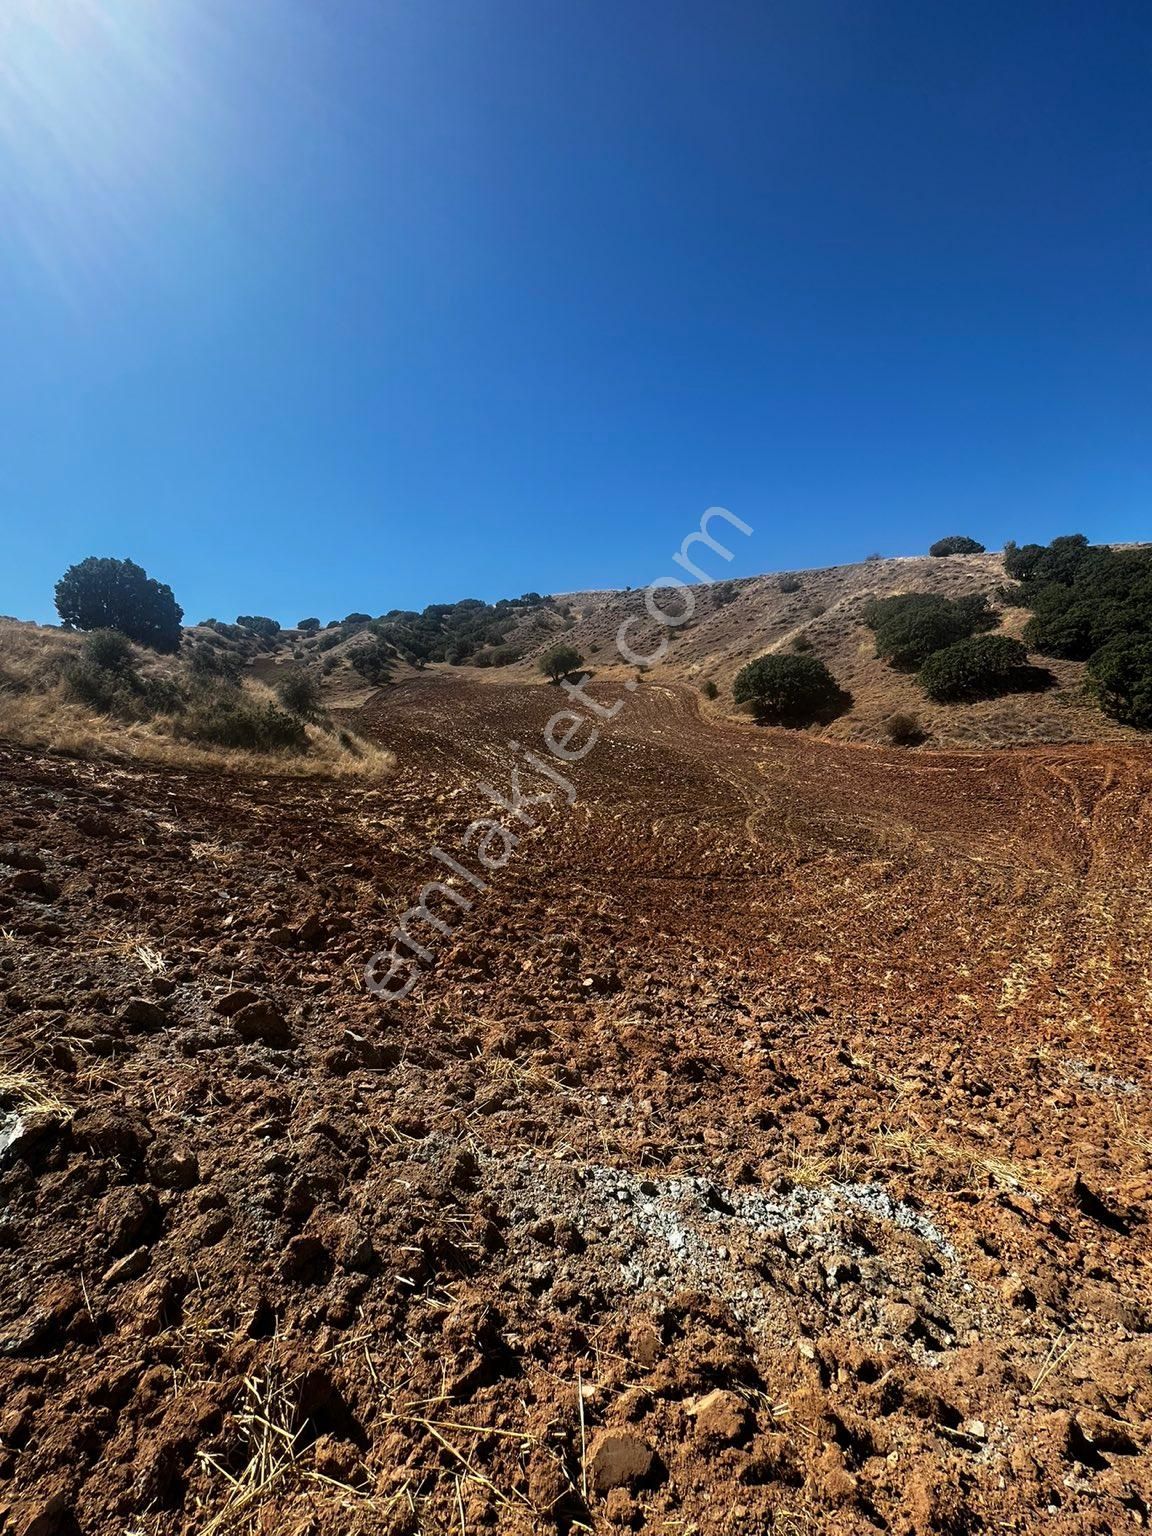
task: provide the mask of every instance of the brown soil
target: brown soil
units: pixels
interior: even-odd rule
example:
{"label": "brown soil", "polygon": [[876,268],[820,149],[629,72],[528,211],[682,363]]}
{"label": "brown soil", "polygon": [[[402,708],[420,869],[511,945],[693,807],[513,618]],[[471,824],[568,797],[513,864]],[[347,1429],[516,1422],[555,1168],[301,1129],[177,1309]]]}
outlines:
{"label": "brown soil", "polygon": [[0,746],[0,1002],[0,1531],[25,1536],[204,1533],[740,1532],[1129,1531],[1148,1522],[1152,1393],[1152,1125],[1147,1068],[1152,755],[1125,743],[977,753],[883,750],[707,720],[688,687],[643,682],[571,777],[577,795],[524,829],[512,859],[438,947],[436,964],[405,1001],[381,1002],[363,990],[362,969],[425,882],[446,873],[430,846],[459,854],[464,828],[493,809],[479,782],[536,795],[550,786],[508,743],[534,749],[561,695],[552,687],[427,674],[377,697],[356,718],[401,764],[388,784],[263,780],[84,762]]}

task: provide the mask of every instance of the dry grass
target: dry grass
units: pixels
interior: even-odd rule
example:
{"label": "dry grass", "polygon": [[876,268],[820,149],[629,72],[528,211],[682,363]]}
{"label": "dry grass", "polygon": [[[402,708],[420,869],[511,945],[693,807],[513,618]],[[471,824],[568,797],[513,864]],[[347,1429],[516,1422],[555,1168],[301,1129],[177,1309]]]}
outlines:
{"label": "dry grass", "polygon": [[[279,1508],[290,1494],[308,1485],[323,1487],[341,1496],[341,1504],[364,1502],[364,1492],[322,1474],[309,1465],[310,1448],[302,1443],[306,1426],[300,1422],[293,1393],[294,1381],[282,1382],[274,1371],[264,1375],[244,1378],[245,1402],[235,1417],[246,1440],[247,1460],[239,1475],[233,1475],[211,1454],[201,1453],[201,1463],[224,1479],[228,1487],[222,1504],[199,1529],[200,1536],[218,1536],[252,1529],[259,1512]],[[259,1519],[259,1528],[268,1529],[265,1520]]]}
{"label": "dry grass", "polygon": [[0,1067],[0,1104],[20,1115],[47,1115],[66,1123],[72,1117],[75,1110],[32,1073]]}
{"label": "dry grass", "polygon": [[[85,758],[145,761],[175,768],[293,777],[330,777],[376,780],[389,777],[396,767],[393,754],[351,736],[347,746],[337,732],[308,724],[309,751],[305,754],[269,753],[212,747],[176,740],[171,733],[171,720],[162,716],[147,722],[126,722],[96,713],[66,698],[61,679],[63,668],[82,646],[82,637],[55,630],[0,619],[0,736],[22,745]],[[173,672],[175,660],[144,655],[141,670],[156,675]],[[245,682],[245,690],[260,704],[273,700],[272,692],[260,684]]]}
{"label": "dry grass", "polygon": [[938,1160],[953,1172],[959,1186],[992,1184],[998,1188],[1028,1191],[1043,1183],[1042,1171],[981,1150],[942,1140],[927,1133],[918,1133],[905,1129],[883,1133],[877,1140],[877,1157],[895,1155],[915,1167],[929,1158]]}

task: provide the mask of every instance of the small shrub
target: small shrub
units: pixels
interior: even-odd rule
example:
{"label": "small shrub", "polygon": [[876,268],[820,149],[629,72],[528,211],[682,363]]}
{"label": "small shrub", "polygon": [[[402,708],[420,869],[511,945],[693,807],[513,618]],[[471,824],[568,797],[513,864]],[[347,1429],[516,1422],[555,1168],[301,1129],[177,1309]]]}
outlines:
{"label": "small shrub", "polygon": [[884,557],[878,552],[869,553],[865,558],[864,563],[869,564],[882,561]]}
{"label": "small shrub", "polygon": [[126,718],[130,716],[134,689],[125,677],[96,664],[86,657],[80,657],[66,666],[63,675],[66,691],[72,700],[99,714],[116,714]]}
{"label": "small shrub", "polygon": [[94,666],[115,673],[125,674],[135,670],[131,641],[127,636],[116,630],[96,630],[88,636],[83,647],[83,655]]}
{"label": "small shrub", "polygon": [[732,689],[735,702],[750,704],[758,720],[764,723],[800,726],[831,718],[846,706],[848,699],[824,664],[811,656],[772,654],[748,663],[737,675]]}
{"label": "small shrub", "polygon": [[914,745],[923,739],[923,732],[918,717],[912,713],[897,712],[889,716],[884,723],[885,733],[892,744],[902,746]]}
{"label": "small shrub", "polygon": [[794,652],[804,653],[812,651],[813,647],[813,641],[805,634],[801,634],[794,637],[791,643],[791,647]]}
{"label": "small shrub", "polygon": [[954,555],[985,553],[985,546],[970,537],[957,535],[944,537],[932,544],[929,549],[930,556],[939,558]]}
{"label": "small shrub", "polygon": [[372,616],[365,613],[353,612],[346,616],[342,622],[344,627],[351,628],[360,627],[372,623]]}
{"label": "small shrub", "polygon": [[701,690],[705,697],[710,700],[715,700],[719,694],[719,689],[715,681],[709,679],[703,683]]}
{"label": "small shrub", "polygon": [[274,705],[255,702],[238,688],[226,685],[213,689],[202,689],[193,697],[184,713],[177,718],[174,732],[180,739],[209,745],[262,752],[307,752],[309,744],[306,731],[302,722]]}
{"label": "small shrub", "polygon": [[279,701],[289,713],[304,719],[311,719],[319,712],[321,700],[319,681],[315,673],[307,670],[297,670],[290,673],[277,682],[276,691]]}
{"label": "small shrub", "polygon": [[789,574],[785,574],[778,578],[777,585],[780,592],[784,594],[789,594],[797,592],[802,589],[802,584],[796,576]]}
{"label": "small shrub", "polygon": [[939,703],[993,696],[1016,690],[1022,680],[1018,675],[1027,671],[1027,653],[1020,642],[1005,636],[983,635],[963,640],[929,656],[919,673],[918,680],[928,696]]}
{"label": "small shrub", "polygon": [[723,581],[715,585],[712,589],[715,603],[719,606],[724,606],[735,600],[738,595],[733,581]]}
{"label": "small shrub", "polygon": [[189,669],[194,679],[205,680],[215,678],[234,683],[238,682],[244,666],[243,658],[232,652],[216,649],[210,645],[197,645],[192,650],[189,657]]}
{"label": "small shrub", "polygon": [[297,628],[300,631],[307,634],[315,634],[321,629],[321,623],[319,619],[315,617],[308,617],[298,621]]}
{"label": "small shrub", "polygon": [[391,680],[391,669],[393,657],[393,647],[378,636],[368,635],[349,656],[349,661],[354,670],[373,686],[382,686]]}

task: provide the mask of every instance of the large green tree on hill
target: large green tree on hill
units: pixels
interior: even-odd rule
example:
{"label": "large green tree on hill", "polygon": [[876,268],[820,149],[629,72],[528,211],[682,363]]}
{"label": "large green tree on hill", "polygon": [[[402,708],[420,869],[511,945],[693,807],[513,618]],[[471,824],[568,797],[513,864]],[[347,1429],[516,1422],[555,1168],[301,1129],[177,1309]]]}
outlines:
{"label": "large green tree on hill", "polygon": [[749,704],[760,723],[800,726],[828,720],[845,708],[850,701],[823,663],[812,656],[769,654],[752,661],[742,668],[734,680],[733,695],[735,702]]}
{"label": "large green tree on hill", "polygon": [[145,570],[130,560],[90,557],[68,569],[55,587],[55,605],[62,621],[80,631],[117,630],[138,643],[161,652],[175,653],[179,648],[183,615],[170,587],[149,578]]}

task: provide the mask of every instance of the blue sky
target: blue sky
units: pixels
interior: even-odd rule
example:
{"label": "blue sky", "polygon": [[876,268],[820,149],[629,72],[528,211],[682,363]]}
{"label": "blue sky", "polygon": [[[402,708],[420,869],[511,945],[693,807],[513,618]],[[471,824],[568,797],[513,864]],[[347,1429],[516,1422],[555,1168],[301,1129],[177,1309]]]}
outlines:
{"label": "blue sky", "polygon": [[1152,13],[1144,0],[996,0],[330,0],[6,0],[0,28],[0,612],[50,618],[52,585],[65,566],[89,554],[129,555],[174,587],[191,620],[263,611],[286,622],[458,598],[641,583],[670,571],[669,555],[709,505],[725,505],[751,525],[735,574],[919,551],[940,534],[968,531],[991,545],[1080,529],[1096,539],[1149,537],[1152,377]]}

